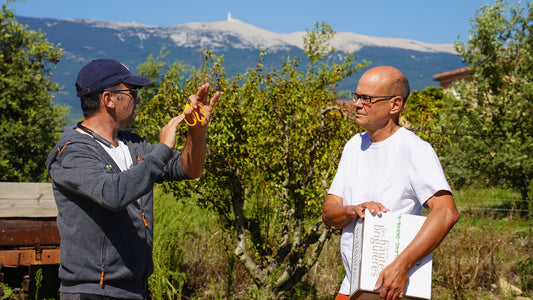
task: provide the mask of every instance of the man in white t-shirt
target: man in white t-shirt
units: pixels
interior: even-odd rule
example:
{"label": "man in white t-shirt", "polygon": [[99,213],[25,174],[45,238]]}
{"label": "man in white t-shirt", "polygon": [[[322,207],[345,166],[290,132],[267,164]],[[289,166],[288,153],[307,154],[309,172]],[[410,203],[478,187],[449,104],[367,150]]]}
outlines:
{"label": "man in white t-shirt", "polygon": [[342,228],[341,252],[346,274],[336,299],[348,299],[350,284],[353,227],[356,219],[363,218],[365,209],[377,214],[389,211],[420,215],[423,205],[431,210],[423,226],[411,244],[389,265],[382,271],[376,283],[375,290],[380,290],[380,296],[385,299],[398,299],[404,296],[409,277],[409,270],[420,260],[436,248],[459,218],[459,214],[438,158],[431,146],[413,133],[399,125],[399,115],[410,93],[408,81],[400,71],[390,66],[379,66],[371,69],[364,73],[360,79],[354,97],[356,112],[356,123],[367,131],[351,138],[345,146],[337,172],[329,190],[322,212],[322,219],[327,226]]}

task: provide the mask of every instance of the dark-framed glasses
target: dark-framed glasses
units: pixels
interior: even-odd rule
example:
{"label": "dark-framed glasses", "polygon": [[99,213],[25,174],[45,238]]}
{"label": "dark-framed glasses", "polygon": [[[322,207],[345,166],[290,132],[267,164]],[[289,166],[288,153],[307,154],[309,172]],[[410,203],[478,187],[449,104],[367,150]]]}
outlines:
{"label": "dark-framed glasses", "polygon": [[389,96],[377,96],[361,95],[356,93],[352,93],[352,100],[355,102],[357,102],[357,100],[362,100],[360,101],[364,104],[370,105],[368,104],[373,104],[380,101],[388,100],[394,97],[397,97],[397,95]]}
{"label": "dark-framed glasses", "polygon": [[138,99],[138,90],[137,88],[134,88],[130,89],[124,89],[112,90],[108,90],[109,92],[114,93],[118,93],[125,94],[123,93],[120,92],[129,92],[129,94],[126,94],[134,99]]}

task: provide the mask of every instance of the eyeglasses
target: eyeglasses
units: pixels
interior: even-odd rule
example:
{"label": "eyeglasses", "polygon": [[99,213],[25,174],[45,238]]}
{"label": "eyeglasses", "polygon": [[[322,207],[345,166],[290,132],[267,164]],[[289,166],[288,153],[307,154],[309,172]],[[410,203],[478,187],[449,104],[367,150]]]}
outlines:
{"label": "eyeglasses", "polygon": [[129,94],[125,94],[133,98],[134,99],[138,99],[138,89],[134,88],[132,89],[127,89],[111,90],[107,90],[112,93],[117,93],[124,94],[120,92],[130,92]]}
{"label": "eyeglasses", "polygon": [[[356,93],[352,93],[353,101],[356,102],[358,101],[356,100],[361,100],[362,103],[367,105],[376,103],[377,102],[391,99],[392,98],[397,96],[393,95],[395,96],[376,96],[360,95]],[[384,99],[375,100],[379,98],[383,98]]]}

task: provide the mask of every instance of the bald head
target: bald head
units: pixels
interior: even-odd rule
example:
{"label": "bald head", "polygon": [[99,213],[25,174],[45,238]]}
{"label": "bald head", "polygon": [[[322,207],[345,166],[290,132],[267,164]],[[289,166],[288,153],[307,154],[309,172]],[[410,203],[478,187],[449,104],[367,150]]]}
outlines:
{"label": "bald head", "polygon": [[379,66],[370,69],[363,74],[358,83],[363,83],[375,86],[379,90],[382,95],[397,95],[402,96],[404,105],[410,93],[410,89],[408,81],[404,75],[397,69],[393,67],[389,66]]}

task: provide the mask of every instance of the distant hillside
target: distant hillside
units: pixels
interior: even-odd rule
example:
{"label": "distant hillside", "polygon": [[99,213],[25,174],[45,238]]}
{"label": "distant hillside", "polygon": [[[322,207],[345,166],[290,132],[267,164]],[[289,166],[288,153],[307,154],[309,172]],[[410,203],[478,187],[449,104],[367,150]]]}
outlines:
{"label": "distant hillside", "polygon": [[[228,74],[242,73],[256,65],[260,50],[266,50],[265,65],[266,70],[280,67],[283,57],[298,57],[304,60],[303,41],[304,32],[281,34],[261,29],[237,20],[158,27],[137,24],[105,22],[90,20],[67,20],[31,18],[19,16],[18,21],[33,30],[41,30],[49,41],[55,44],[60,43],[64,51],[64,55],[54,72],[54,79],[64,89],[56,96],[55,103],[71,105],[72,109],[72,118],[78,118],[82,115],[73,85],[78,71],[91,60],[97,58],[113,58],[125,63],[134,71],[150,54],[157,55],[164,45],[171,54],[165,58],[169,63],[178,60],[197,67],[200,59],[200,50],[203,46],[217,55],[224,55],[224,66]],[[431,85],[438,85],[433,79],[433,75],[465,66],[453,49],[453,44],[429,44],[403,39],[374,38],[353,33],[339,32],[331,43],[338,51],[335,57],[341,58],[350,52],[354,52],[359,60],[372,61],[372,66],[383,65],[391,65],[400,69],[409,79],[413,90],[420,90]],[[353,90],[360,73],[338,85],[341,90]]]}

